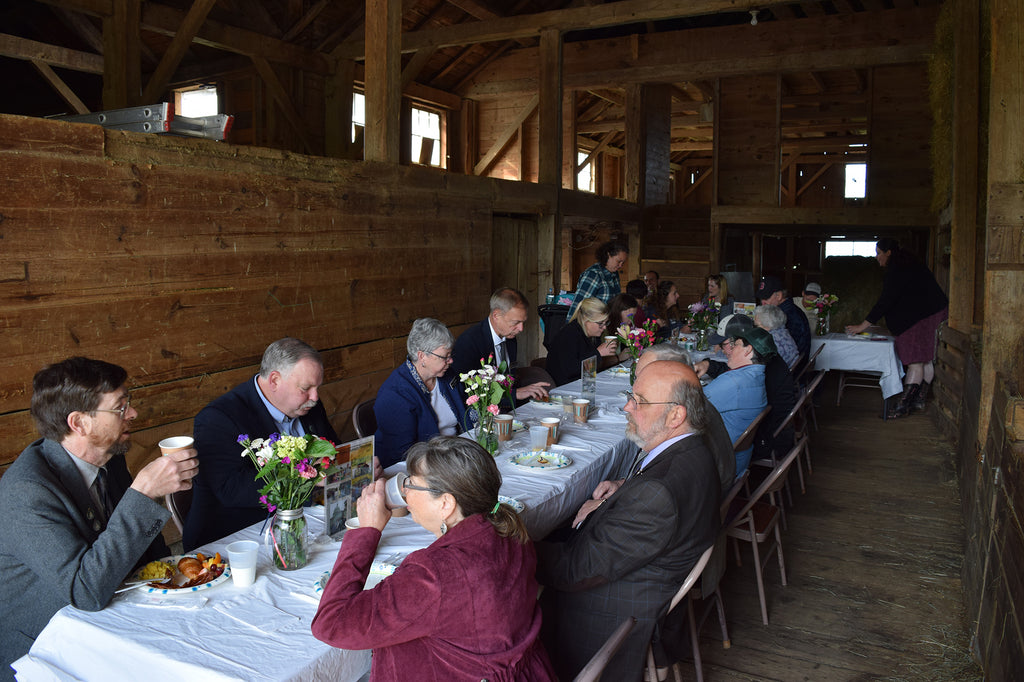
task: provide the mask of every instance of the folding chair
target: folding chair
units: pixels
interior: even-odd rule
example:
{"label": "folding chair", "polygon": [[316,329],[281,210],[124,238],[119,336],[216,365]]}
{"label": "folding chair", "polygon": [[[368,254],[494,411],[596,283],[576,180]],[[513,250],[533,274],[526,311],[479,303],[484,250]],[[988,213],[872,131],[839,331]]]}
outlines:
{"label": "folding chair", "polygon": [[183,532],[183,525],[190,509],[194,490],[190,489],[167,494],[165,496],[165,505],[171,513],[173,522],[180,532]]}
{"label": "folding chair", "polygon": [[608,663],[622,645],[637,622],[635,617],[630,617],[621,623],[574,679],[573,682],[595,682],[600,679],[604,669]]}
{"label": "folding chair", "polygon": [[[768,617],[764,583],[764,570],[773,553],[777,553],[782,585],[787,585],[780,529],[781,501],[779,494],[789,470],[808,440],[805,435],[744,503],[728,524],[726,533],[733,541],[737,565],[742,565],[738,544],[740,540],[751,543],[754,557],[755,571],[763,622],[768,625]],[[771,541],[762,559],[760,544],[767,541]]]}
{"label": "folding chair", "polygon": [[355,431],[359,438],[363,438],[374,434],[377,429],[377,424],[374,410],[375,398],[358,403],[352,410],[352,420]]}
{"label": "folding chair", "polygon": [[[808,361],[801,370],[794,378],[798,386],[801,384],[801,380],[806,376],[808,372],[812,371],[816,360],[825,347],[825,343],[822,343],[817,350],[813,352]],[[807,403],[811,421],[816,432],[818,428],[812,396]]]}

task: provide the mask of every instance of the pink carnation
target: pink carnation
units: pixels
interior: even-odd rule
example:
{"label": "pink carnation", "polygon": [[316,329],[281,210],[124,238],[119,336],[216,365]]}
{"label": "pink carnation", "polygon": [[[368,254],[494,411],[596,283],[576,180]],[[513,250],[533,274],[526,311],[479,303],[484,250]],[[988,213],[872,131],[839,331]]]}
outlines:
{"label": "pink carnation", "polygon": [[498,415],[500,411],[498,406],[492,404],[487,407],[488,412],[489,412],[494,415]]}
{"label": "pink carnation", "polygon": [[466,400],[466,404],[469,406],[473,405],[478,402],[480,398],[479,397],[478,395],[470,395]]}

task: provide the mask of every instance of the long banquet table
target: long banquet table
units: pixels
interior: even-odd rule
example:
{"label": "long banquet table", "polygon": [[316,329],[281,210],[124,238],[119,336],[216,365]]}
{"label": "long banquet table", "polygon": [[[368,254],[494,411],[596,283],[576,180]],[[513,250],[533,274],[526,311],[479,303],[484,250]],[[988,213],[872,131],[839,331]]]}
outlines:
{"label": "long banquet table", "polygon": [[[145,677],[150,682],[191,680],[298,681],[329,680],[359,680],[370,668],[370,652],[335,649],[312,638],[310,625],[318,604],[317,581],[332,567],[341,543],[324,537],[314,544],[309,566],[287,573],[273,568],[268,550],[261,545],[256,584],[248,588],[235,588],[230,579],[213,588],[189,595],[155,599],[138,591],[118,595],[103,611],[90,613],[67,606],[55,614],[27,654],[13,664],[20,681],[121,679],[128,675]],[[628,387],[628,371],[619,366],[598,375],[596,403],[599,408],[586,426],[573,424],[560,405],[531,403],[518,408],[517,419],[528,425],[545,416],[565,416],[556,450],[569,456],[574,463],[565,469],[542,471],[525,470],[509,462],[510,454],[528,448],[528,431],[518,431],[496,459],[503,477],[501,493],[525,503],[523,517],[532,537],[541,538],[571,517],[601,479],[620,477],[630,464],[637,448],[624,438],[625,418],[621,392]],[[384,571],[409,553],[430,544],[435,538],[406,516],[392,519],[385,528],[374,566]],[[199,549],[208,554],[224,550],[229,543],[241,539],[261,539],[260,523]],[[323,507],[307,508],[311,534],[317,536],[323,528]],[[579,396],[579,380],[554,391],[555,395]],[[380,580],[382,576],[371,574],[368,585]]]}

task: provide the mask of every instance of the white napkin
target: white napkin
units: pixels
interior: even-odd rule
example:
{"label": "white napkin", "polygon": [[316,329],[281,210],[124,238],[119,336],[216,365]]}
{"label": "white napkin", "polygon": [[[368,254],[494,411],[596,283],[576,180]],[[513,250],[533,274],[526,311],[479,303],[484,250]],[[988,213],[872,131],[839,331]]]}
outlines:
{"label": "white napkin", "polygon": [[280,610],[273,606],[249,595],[228,601],[215,604],[213,608],[242,624],[262,632],[274,632],[294,623],[300,619],[298,617]]}
{"label": "white napkin", "polygon": [[199,596],[187,596],[159,597],[148,595],[139,591],[125,593],[124,602],[138,606],[158,608],[162,609],[195,610],[202,609],[209,600],[205,597]]}

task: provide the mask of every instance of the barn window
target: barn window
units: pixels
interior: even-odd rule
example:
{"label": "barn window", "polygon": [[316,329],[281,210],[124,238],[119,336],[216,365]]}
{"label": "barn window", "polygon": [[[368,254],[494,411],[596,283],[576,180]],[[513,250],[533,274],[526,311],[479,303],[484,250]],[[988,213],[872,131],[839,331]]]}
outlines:
{"label": "barn window", "polygon": [[352,109],[352,141],[356,142],[359,136],[356,132],[365,129],[365,95],[357,92],[353,94]]}
{"label": "barn window", "polygon": [[441,116],[438,112],[412,107],[411,136],[411,157],[414,162],[437,167],[441,165]]}
{"label": "barn window", "polygon": [[845,197],[849,199],[863,199],[866,195],[866,164],[862,163],[850,163],[845,165]]}
{"label": "barn window", "polygon": [[579,169],[577,173],[577,189],[585,191],[594,192],[593,162],[583,165],[589,155],[587,151],[577,151],[577,166]]}
{"label": "barn window", "polygon": [[181,116],[193,118],[217,115],[219,111],[219,101],[216,86],[200,86],[175,91],[175,112]]}
{"label": "barn window", "polygon": [[856,256],[875,257],[876,253],[875,248],[875,241],[857,241],[838,238],[825,241],[825,257],[838,256]]}

